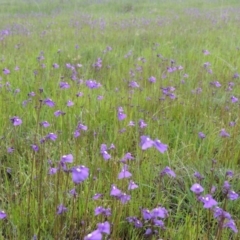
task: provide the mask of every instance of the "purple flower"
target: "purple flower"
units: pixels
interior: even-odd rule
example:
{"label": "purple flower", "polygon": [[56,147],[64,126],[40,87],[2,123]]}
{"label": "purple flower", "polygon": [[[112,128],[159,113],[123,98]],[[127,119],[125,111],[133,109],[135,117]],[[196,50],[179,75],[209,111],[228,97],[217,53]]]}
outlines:
{"label": "purple flower", "polygon": [[204,205],[203,207],[207,209],[212,208],[212,207],[217,205],[218,203],[215,199],[214,200],[212,196],[208,194],[207,196],[206,194],[206,196],[202,198],[202,200],[204,204]]}
{"label": "purple flower", "polygon": [[153,140],[152,140],[147,136],[141,136],[141,140],[140,145],[142,149],[142,150],[146,150],[146,149],[150,148],[155,144]]}
{"label": "purple flower", "polygon": [[102,233],[110,234],[110,225],[108,221],[103,222],[105,223],[100,223],[97,225],[97,229]]}
{"label": "purple flower", "polygon": [[96,230],[90,233],[86,236],[85,235],[84,240],[102,240],[102,235],[100,231],[98,230]]}
{"label": "purple flower", "polygon": [[57,118],[58,117],[62,115],[65,115],[65,112],[61,111],[62,110],[58,110],[54,112],[54,114]]}
{"label": "purple flower", "polygon": [[226,173],[226,177],[228,177],[232,178],[234,174],[232,170],[227,170]]}
{"label": "purple flower", "polygon": [[237,97],[231,96],[231,100],[233,104],[234,103],[238,102],[238,98]]}
{"label": "purple flower", "polygon": [[207,50],[202,50],[203,54],[205,55],[209,55],[211,53]]}
{"label": "purple flower", "polygon": [[73,155],[71,154],[67,154],[69,155],[63,155],[61,159],[61,162],[66,163],[72,163],[73,161]]}
{"label": "purple flower", "polygon": [[112,157],[111,156],[107,151],[103,151],[102,154],[102,158],[103,156],[104,160],[108,160]]}
{"label": "purple flower", "polygon": [[121,160],[121,162],[125,163],[126,162],[128,161],[126,160],[132,160],[135,158],[131,156],[133,155],[130,153],[126,153],[125,155]]}
{"label": "purple flower", "polygon": [[85,82],[87,87],[91,89],[93,89],[101,87],[101,84],[96,82],[97,81],[93,80],[89,79],[91,80],[86,80],[86,82]]}
{"label": "purple flower", "polygon": [[169,176],[175,178],[176,176],[175,172],[172,170],[171,169],[171,168],[167,166],[168,167],[166,167],[160,172],[160,176],[168,175]]}
{"label": "purple flower", "polygon": [[227,197],[229,198],[227,199],[234,200],[235,200],[239,198],[239,195],[235,192],[232,190],[231,189],[228,193]]}
{"label": "purple flower", "polygon": [[8,153],[13,153],[14,152],[14,148],[12,147],[8,147],[7,150]]}
{"label": "purple flower", "polygon": [[67,208],[62,204],[60,204],[57,208],[57,214],[59,215],[67,211]]}
{"label": "purple flower", "polygon": [[162,220],[154,219],[153,221],[154,225],[163,229],[164,229],[164,222]]}
{"label": "purple flower", "polygon": [[102,198],[103,194],[97,193],[93,196],[92,200],[93,198],[93,200],[97,200],[101,198]]}
{"label": "purple flower", "polygon": [[129,178],[133,175],[128,171],[128,166],[125,164],[122,169],[118,176],[118,179]]}
{"label": "purple flower", "polygon": [[156,78],[153,76],[152,76],[148,78],[148,81],[151,83],[155,83],[156,82]]}
{"label": "purple flower", "polygon": [[66,89],[70,88],[70,85],[66,82],[61,82],[60,81],[59,86],[61,89]]}
{"label": "purple flower", "polygon": [[40,122],[40,125],[45,128],[49,127],[51,125],[46,121],[42,121],[44,122]]}
{"label": "purple flower", "polygon": [[119,197],[118,195],[118,197],[123,204],[126,204],[129,200],[130,202],[131,196],[126,194],[127,193],[121,193]]}
{"label": "purple flower", "polygon": [[218,88],[222,87],[221,86],[221,85],[218,81],[214,81],[210,83],[212,85]]}
{"label": "purple flower", "polygon": [[204,133],[200,132],[198,134],[199,138],[204,139],[206,136]]}
{"label": "purple flower", "polygon": [[57,63],[55,63],[51,66],[56,69],[60,67],[59,66]]}
{"label": "purple flower", "polygon": [[58,169],[57,168],[53,168],[51,167],[48,172],[49,175],[53,175],[57,173]]}
{"label": "purple flower", "polygon": [[122,112],[118,112],[118,120],[121,121],[125,119],[126,118],[126,114]]}
{"label": "purple flower", "polygon": [[74,137],[76,138],[80,136],[80,131],[79,130],[75,130],[74,133]]}
{"label": "purple flower", "polygon": [[168,145],[161,143],[161,141],[157,139],[154,141],[153,147],[154,146],[159,152],[164,153],[166,150],[167,152],[168,146]]}
{"label": "purple flower", "polygon": [[230,137],[230,134],[226,132],[226,130],[225,129],[221,129],[220,134],[221,137]]}
{"label": "purple flower", "polygon": [[111,186],[110,196],[114,196],[117,197],[121,195],[122,193],[120,189],[119,189],[114,185]]}
{"label": "purple flower", "polygon": [[141,210],[142,214],[144,220],[149,220],[153,217],[152,216],[151,212],[147,209],[143,209]]}
{"label": "purple flower", "polygon": [[22,121],[19,117],[15,116],[10,119],[12,123],[14,126],[18,126],[22,124]]}
{"label": "purple flower", "polygon": [[6,68],[4,68],[3,71],[4,74],[6,75],[10,74],[10,70]]}
{"label": "purple flower", "polygon": [[82,124],[83,123],[78,123],[77,129],[80,130],[87,131],[88,127]]}
{"label": "purple flower", "polygon": [[31,145],[32,150],[36,152],[40,150],[39,149],[38,145],[34,144]]}
{"label": "purple flower", "polygon": [[74,103],[70,100],[67,101],[67,106],[70,107],[74,105]]}
{"label": "purple flower", "polygon": [[83,95],[83,93],[81,92],[79,92],[75,95],[78,97],[82,97]]}
{"label": "purple flower", "polygon": [[49,139],[53,141],[56,141],[57,137],[57,135],[53,133],[49,133],[46,137],[46,139]]}
{"label": "purple flower", "polygon": [[0,219],[4,219],[7,218],[7,215],[4,211],[0,211]]}
{"label": "purple flower", "polygon": [[204,179],[204,178],[199,172],[195,172],[194,175],[194,177],[198,179],[200,181]]}
{"label": "purple flower", "polygon": [[29,97],[34,97],[35,95],[35,93],[33,92],[31,92],[29,93],[28,94]]}
{"label": "purple flower", "polygon": [[130,121],[128,125],[129,126],[135,126],[135,123],[132,121]]}
{"label": "purple flower", "polygon": [[230,220],[225,223],[224,222],[223,228],[230,228],[233,232],[237,233],[238,231],[238,230],[234,221],[235,220],[230,219]]}
{"label": "purple flower", "polygon": [[71,195],[74,197],[78,196],[77,195],[76,189],[74,188],[70,190],[69,193]]}
{"label": "purple flower", "polygon": [[193,184],[191,188],[190,188],[192,192],[193,192],[197,195],[200,195],[204,190],[204,189],[200,184],[196,183],[194,184]]}
{"label": "purple flower", "polygon": [[111,209],[109,208],[105,208],[101,206],[100,206],[96,208],[95,207],[94,213],[95,211],[95,216],[102,214],[105,216],[111,216]]}
{"label": "purple flower", "polygon": [[168,217],[168,211],[163,207],[158,207],[156,208],[151,211],[151,214],[154,219],[155,218],[164,218]]}
{"label": "purple flower", "polygon": [[144,121],[145,120],[140,119],[139,122],[139,126],[140,128],[144,128],[148,126],[147,125]]}
{"label": "purple flower", "polygon": [[222,189],[224,194],[228,194],[228,193],[230,190],[231,186],[228,181],[224,181],[223,188],[224,189]]}
{"label": "purple flower", "polygon": [[132,190],[138,188],[138,186],[134,181],[130,180],[128,187],[128,190]]}
{"label": "purple flower", "polygon": [[89,169],[86,167],[82,165],[83,166],[80,166],[72,168],[72,179],[75,184],[78,184],[82,182],[88,178],[89,174]]}
{"label": "purple flower", "polygon": [[139,85],[136,81],[132,81],[129,83],[129,87],[134,88],[139,88]]}
{"label": "purple flower", "polygon": [[49,98],[48,98],[44,100],[43,99],[43,103],[48,106],[50,107],[54,107],[55,106],[55,102],[53,102],[53,100]]}

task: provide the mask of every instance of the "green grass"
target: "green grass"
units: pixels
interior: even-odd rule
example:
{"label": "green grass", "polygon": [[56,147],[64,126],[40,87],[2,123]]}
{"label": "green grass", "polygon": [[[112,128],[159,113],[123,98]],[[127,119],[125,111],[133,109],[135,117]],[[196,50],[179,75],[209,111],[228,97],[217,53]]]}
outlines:
{"label": "green grass", "polygon": [[[0,239],[30,239],[36,234],[39,239],[82,239],[97,227],[97,223],[106,221],[103,216],[94,216],[94,210],[97,206],[110,207],[113,214],[107,219],[111,224],[111,239],[143,239],[146,227],[139,229],[126,222],[126,217],[135,216],[142,220],[140,208],[155,209],[159,204],[169,210],[169,217],[163,220],[166,228],[150,239],[238,239],[240,235],[234,234],[227,229],[217,233],[217,222],[207,209],[203,209],[201,202],[198,212],[196,199],[190,188],[197,180],[192,176],[196,170],[206,177],[201,183],[207,195],[213,185],[217,187],[214,197],[232,216],[238,228],[240,227],[239,217],[240,213],[239,200],[229,201],[224,205],[225,197],[222,192],[226,171],[230,169],[236,174],[230,181],[232,188],[239,193],[240,154],[239,145],[239,103],[231,103],[231,96],[240,97],[239,78],[233,78],[234,73],[239,73],[239,20],[240,4],[236,1],[195,1],[191,0],[147,1],[139,0],[129,1],[85,0],[67,1],[63,0],[7,1],[0,0],[0,69],[9,68],[11,72],[8,76],[1,72],[0,91],[0,211],[4,210],[8,215],[6,219],[0,221]],[[54,175],[49,175],[49,159],[56,168],[62,156],[71,153],[74,157],[74,162],[69,167],[84,165],[89,168],[89,178],[80,185],[75,186],[71,178],[71,174],[60,171]],[[121,159],[129,151],[136,159],[128,163],[132,178],[140,187],[135,190],[128,192],[128,179],[118,180],[118,175],[122,168]],[[155,149],[141,150],[139,144],[141,135],[148,135],[153,139],[159,139],[168,146],[168,151],[162,155]],[[131,200],[124,205],[109,195],[112,184],[116,184],[121,190],[131,195]],[[104,161],[100,153],[100,147],[104,142],[108,147],[112,142],[117,149],[110,150],[111,157],[110,161]],[[176,173],[176,178],[160,178],[159,172],[169,165]],[[163,101],[162,87],[175,87],[176,99],[171,99],[167,95]],[[81,131],[80,138],[74,138],[73,134],[79,121],[88,127],[88,131]],[[89,89],[84,85],[87,79],[94,79],[103,85],[97,89]],[[58,138],[55,142],[47,141],[40,145],[40,140],[50,132],[58,134]],[[23,121],[21,126],[13,127],[9,118],[14,116],[19,116]],[[122,121],[117,120],[117,109],[121,106],[128,117]],[[65,66],[66,62],[75,65],[77,80],[71,80],[72,71]],[[168,74],[167,69],[171,64],[174,59],[174,66],[182,65],[183,69]],[[56,212],[58,204],[64,204],[69,210],[58,216]],[[55,108],[50,108],[41,102],[50,97],[56,104]],[[230,138],[222,138],[218,135],[223,127],[230,134]],[[98,58],[102,59],[102,67],[99,71],[92,66]],[[60,89],[58,84],[62,81],[70,83],[70,89]],[[101,193],[105,196],[96,202],[91,199],[95,193]],[[140,87],[132,90],[129,86],[129,81],[136,81]],[[138,122],[141,118],[148,124],[145,129],[139,128]],[[75,187],[78,194],[76,198],[72,198],[68,191]],[[53,115],[56,110],[62,110],[66,115],[57,118]],[[48,128],[43,128],[38,124],[43,121],[47,121],[52,125]],[[37,152],[32,152],[31,144],[37,144],[41,149]],[[203,66],[206,61],[210,63],[211,75]],[[222,83],[220,88],[210,85],[214,80]],[[198,136],[199,131],[205,133],[207,138],[201,140]],[[148,79],[151,75],[156,77],[156,83],[151,84]],[[73,107],[66,107],[67,100],[75,102]],[[229,82],[235,82],[232,91],[228,91]],[[103,53],[107,46],[112,46],[112,51]],[[199,88],[203,89],[200,95],[192,92]],[[204,55],[201,50],[209,50],[211,55]],[[129,121],[133,121],[137,124],[133,127],[128,126]],[[15,150],[11,154],[6,151],[10,146]],[[2,30],[8,30],[10,34],[4,37]],[[230,121],[236,121],[234,128],[229,126]],[[55,62],[60,66],[57,70],[52,67]],[[83,92],[83,97],[76,97],[77,92]],[[212,159],[216,159],[218,163],[212,167]],[[31,92],[36,92],[34,97],[27,96]],[[104,96],[102,101],[97,100],[97,96]],[[38,62],[37,58],[42,55],[44,59]],[[29,99],[27,105],[23,106],[22,102]],[[20,93],[15,93],[15,89],[20,89]],[[147,62],[140,61],[143,57]],[[125,132],[119,133],[125,127]],[[14,70],[17,65],[19,70]],[[126,57],[129,52],[133,53]]]}

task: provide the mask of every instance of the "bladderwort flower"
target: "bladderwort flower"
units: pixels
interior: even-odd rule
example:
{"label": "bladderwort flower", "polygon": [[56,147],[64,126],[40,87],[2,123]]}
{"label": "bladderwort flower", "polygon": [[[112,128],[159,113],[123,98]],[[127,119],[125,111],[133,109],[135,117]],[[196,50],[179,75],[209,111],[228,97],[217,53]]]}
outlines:
{"label": "bladderwort flower", "polygon": [[9,69],[5,68],[3,70],[3,74],[8,75],[11,73]]}
{"label": "bladderwort flower", "polygon": [[44,100],[43,99],[43,104],[44,104],[50,107],[54,107],[55,105],[55,103],[52,99],[48,98]]}
{"label": "bladderwort flower", "polygon": [[74,103],[70,100],[68,100],[66,105],[68,106],[66,107],[70,107],[74,105]]}
{"label": "bladderwort flower", "polygon": [[133,190],[137,188],[138,188],[138,186],[134,181],[130,180],[128,187],[128,190]]}
{"label": "bladderwort flower", "polygon": [[219,203],[209,194],[201,198],[202,202],[204,203],[203,207],[207,209],[211,208],[217,205]]}
{"label": "bladderwort flower", "polygon": [[69,83],[65,82],[61,82],[60,81],[59,86],[61,89],[66,89],[70,88],[70,87]]}
{"label": "bladderwort flower", "polygon": [[2,220],[6,218],[7,218],[7,213],[6,215],[5,211],[1,210],[3,211],[0,211],[0,219]]}
{"label": "bladderwort flower", "polygon": [[102,240],[102,235],[100,231],[98,230],[96,230],[90,233],[86,236],[85,235],[84,240]]}
{"label": "bladderwort flower", "polygon": [[103,197],[103,194],[97,193],[93,195],[95,196],[92,197],[93,200],[97,200]]}
{"label": "bladderwort flower", "polygon": [[55,63],[51,66],[56,69],[60,67],[59,66],[57,63]]}
{"label": "bladderwort flower", "polygon": [[198,134],[199,138],[203,139],[207,136],[202,132],[199,132]]}
{"label": "bladderwort flower", "polygon": [[139,127],[142,128],[142,129],[147,127],[147,124],[143,121],[145,120],[140,119],[139,122]]}
{"label": "bladderwort flower", "polygon": [[230,135],[225,129],[221,129],[220,133],[219,134],[221,137],[226,138],[226,137],[230,137]]}
{"label": "bladderwort flower", "polygon": [[15,117],[10,118],[11,122],[12,122],[13,126],[20,126],[22,124],[22,120],[17,116],[13,116]]}
{"label": "bladderwort flower", "polygon": [[168,166],[166,167],[160,172],[160,176],[168,175],[169,176],[175,178],[176,176],[175,172],[169,167]]}
{"label": "bladderwort flower", "polygon": [[61,162],[66,163],[72,163],[73,161],[73,155],[71,154],[67,154],[69,155],[63,155],[61,159]]}
{"label": "bladderwort flower", "polygon": [[117,186],[113,184],[111,187],[110,196],[118,197],[119,196],[122,194],[122,191],[116,187]]}
{"label": "bladderwort flower", "polygon": [[72,179],[75,184],[78,184],[84,181],[88,178],[89,174],[89,169],[86,167],[82,165],[82,166],[73,167],[72,170]]}
{"label": "bladderwort flower", "polygon": [[130,202],[131,196],[125,193],[121,193],[117,198],[123,203],[121,204],[126,204],[129,200]]}
{"label": "bladderwort flower", "polygon": [[45,138],[46,139],[53,140],[51,141],[56,141],[57,137],[57,135],[53,133],[49,133]]}
{"label": "bladderwort flower", "polygon": [[148,81],[151,83],[155,83],[156,82],[156,78],[153,76],[152,76],[148,78]]}
{"label": "bladderwort flower", "polygon": [[48,173],[49,175],[53,175],[57,173],[58,169],[59,168],[56,168],[50,167]]}
{"label": "bladderwort flower", "polygon": [[118,179],[129,178],[133,175],[128,171],[128,167],[125,163],[121,171],[118,175]]}
{"label": "bladderwort flower", "polygon": [[62,110],[58,110],[54,112],[54,114],[57,118],[58,117],[62,115],[65,115],[65,112],[61,111]]}
{"label": "bladderwort flower", "polygon": [[36,152],[40,150],[39,149],[38,145],[34,144],[31,145],[32,150]]}
{"label": "bladderwort flower", "polygon": [[62,204],[60,204],[57,208],[57,213],[58,215],[62,214],[67,211],[67,208]]}
{"label": "bladderwort flower", "polygon": [[194,183],[196,184],[193,184],[191,188],[189,189],[196,194],[198,197],[204,190],[204,188],[198,183]]}
{"label": "bladderwort flower", "polygon": [[238,102],[238,98],[234,96],[231,96],[231,102],[234,103]]}
{"label": "bladderwort flower", "polygon": [[234,220],[231,219],[229,220],[223,224],[223,228],[230,228],[233,232],[237,233],[238,231],[238,230],[234,221]]}
{"label": "bladderwort flower", "polygon": [[168,145],[161,143],[161,141],[157,139],[154,140],[154,145],[153,145],[159,152],[164,153],[166,150],[167,152],[168,146]]}
{"label": "bladderwort flower", "polygon": [[42,127],[46,128],[50,126],[50,125],[47,121],[43,121],[39,123]]}
{"label": "bladderwort flower", "polygon": [[98,223],[97,225],[97,229],[102,233],[104,233],[109,235],[111,231],[110,223],[107,221],[106,221],[102,223]]}
{"label": "bladderwort flower", "polygon": [[95,208],[94,212],[95,216],[96,216],[101,214],[106,217],[111,216],[111,209],[109,208],[105,208],[101,206],[99,206]]}
{"label": "bladderwort flower", "polygon": [[134,158],[131,153],[126,153],[124,157],[120,160],[122,163],[125,163],[129,160],[133,160]]}
{"label": "bladderwort flower", "polygon": [[140,137],[141,139],[140,145],[143,151],[144,150],[145,150],[152,147],[154,145],[154,141],[148,136],[142,136]]}
{"label": "bladderwort flower", "polygon": [[199,172],[195,172],[193,176],[201,182],[204,178]]}

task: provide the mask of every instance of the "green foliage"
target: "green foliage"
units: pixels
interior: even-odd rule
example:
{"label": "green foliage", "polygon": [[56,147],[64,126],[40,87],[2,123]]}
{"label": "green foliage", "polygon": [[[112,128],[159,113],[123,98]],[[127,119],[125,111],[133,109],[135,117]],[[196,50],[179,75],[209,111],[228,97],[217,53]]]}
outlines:
{"label": "green foliage", "polygon": [[[9,30],[10,34],[1,38],[0,69],[9,68],[12,74],[7,75],[1,74],[0,89],[0,211],[5,210],[9,217],[5,220],[0,220],[0,239],[31,239],[35,233],[42,239],[81,239],[96,228],[96,223],[105,221],[101,216],[94,217],[94,209],[98,206],[110,207],[113,211],[109,221],[113,223],[111,239],[143,239],[144,231],[131,226],[124,220],[129,216],[141,216],[140,207],[152,209],[160,204],[169,210],[169,217],[165,222],[166,230],[160,232],[160,238],[169,239],[214,239],[217,224],[211,215],[211,228],[208,233],[208,211],[204,209],[197,211],[195,195],[189,189],[196,180],[192,177],[195,171],[201,172],[205,177],[203,182],[205,193],[209,193],[211,184],[218,187],[215,197],[222,207],[223,199],[221,188],[225,178],[226,170],[231,169],[237,173],[231,182],[233,190],[239,190],[239,166],[240,160],[239,139],[239,106],[231,102],[231,96],[239,96],[239,79],[231,78],[239,69],[240,62],[239,53],[239,3],[235,0],[210,1],[176,0],[163,1],[155,0],[114,1],[106,0],[36,0],[6,1],[0,0],[0,31]],[[125,205],[109,196],[110,186],[114,184],[127,191],[128,181],[116,179],[122,167],[119,161],[129,151],[136,158],[129,165],[134,180],[140,187],[131,193],[131,201]],[[72,182],[70,173],[59,172],[55,175],[48,175],[50,159],[56,168],[62,156],[71,152],[74,156],[74,163],[69,166],[84,165],[90,169],[90,178],[82,184],[75,187]],[[169,146],[168,152],[162,155],[154,149],[143,151],[139,148],[140,135],[148,135],[153,139],[158,138]],[[94,79],[103,85],[98,89],[89,89],[84,85],[71,80],[72,71],[65,67],[66,62],[73,65],[82,64],[76,71],[78,80]],[[112,159],[106,163],[99,152],[102,143],[109,145],[114,142],[116,149],[111,152]],[[228,203],[227,208],[240,228],[239,216],[240,208],[237,201]],[[159,173],[165,166],[170,166],[177,174],[176,179],[166,178],[160,180]],[[176,99],[167,98],[163,101],[162,87],[175,86]],[[82,132],[78,140],[72,136],[79,121],[88,126],[88,131]],[[57,141],[39,144],[40,140],[50,132],[59,134]],[[117,109],[121,105],[128,118],[121,122],[117,121]],[[171,64],[173,59],[176,66],[183,65],[183,70],[168,74],[167,69]],[[14,116],[18,116],[24,121],[20,127],[13,127],[9,119]],[[235,235],[224,229],[221,239],[239,239],[239,234]],[[53,109],[42,104],[42,100],[50,97],[57,103]],[[66,214],[56,215],[57,206],[62,203],[69,209]],[[99,70],[92,68],[98,57],[103,60],[103,67]],[[224,127],[230,134],[231,138],[220,138],[219,133]],[[59,88],[60,81],[67,81],[70,85],[70,89],[63,90]],[[91,197],[96,193],[103,193],[105,198],[94,202]],[[45,120],[51,123],[50,129],[40,128],[39,123]],[[209,61],[214,74],[209,74],[202,65]],[[133,79],[139,83],[140,88],[130,89],[129,84]],[[148,125],[146,129],[139,129],[138,122],[142,118]],[[69,189],[77,188],[78,198],[70,197]],[[28,94],[33,91],[37,94],[23,107],[22,102],[30,98]],[[52,114],[57,110],[65,111],[65,115],[57,118]],[[32,152],[31,144],[37,144],[41,147],[39,152]],[[212,158],[217,159],[214,173],[210,170]],[[214,81],[219,81],[222,85],[220,89],[210,85]],[[235,84],[232,91],[225,91],[232,80]],[[157,80],[153,85],[147,80],[151,76],[155,76]],[[201,140],[198,136],[198,132],[205,132],[206,138]],[[73,107],[66,107],[67,100],[75,102]],[[43,50],[44,61],[36,60]],[[136,127],[128,127],[129,121],[135,121]],[[112,51],[103,53],[107,46],[112,46]],[[210,50],[210,55],[205,56],[201,50]],[[237,123],[234,127],[227,126],[231,120]],[[8,146],[15,149],[11,155],[7,151]],[[51,67],[55,63],[60,64],[58,70]],[[83,92],[83,97],[76,98],[77,92]],[[203,89],[200,94],[192,93],[199,88]],[[104,96],[102,101],[97,100],[97,96]],[[122,128],[126,128],[126,132],[118,133]],[[15,89],[20,89],[20,93],[15,93]],[[38,90],[43,87],[43,94]],[[9,81],[10,87],[5,86]],[[17,65],[19,70],[14,70]],[[135,74],[132,78],[131,71]]]}

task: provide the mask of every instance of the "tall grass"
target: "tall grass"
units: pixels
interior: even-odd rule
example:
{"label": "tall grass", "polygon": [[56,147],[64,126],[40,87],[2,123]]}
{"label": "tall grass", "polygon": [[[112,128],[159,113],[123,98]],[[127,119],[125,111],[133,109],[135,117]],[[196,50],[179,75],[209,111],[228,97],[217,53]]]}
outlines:
{"label": "tall grass", "polygon": [[[232,101],[233,97],[239,98],[239,19],[240,6],[238,1],[193,1],[189,0],[175,1],[55,1],[0,1],[0,14],[2,20],[0,24],[0,65],[2,70],[0,84],[0,193],[0,213],[6,212],[7,216],[0,219],[0,239],[30,239],[35,236],[39,239],[82,239],[97,228],[98,223],[108,221],[111,226],[110,236],[104,234],[103,239],[145,239],[147,228],[157,231],[149,239],[238,239],[240,235],[223,226],[224,222],[216,220],[213,210],[204,209],[203,204],[190,189],[196,181],[204,187],[203,196],[210,193],[224,211],[229,212],[239,229],[239,199],[231,202],[222,185],[228,180],[235,192],[239,193],[239,166],[240,160],[239,139],[239,101]],[[166,227],[156,227],[154,219],[144,220],[141,209],[155,209],[160,206],[167,209],[168,217],[162,219]],[[117,179],[123,167],[121,160],[127,152],[135,158],[127,161],[132,180],[138,185],[138,189],[128,190],[129,179]],[[168,150],[162,154],[154,148],[142,150],[141,136],[148,136],[168,145]],[[89,176],[78,185],[72,178],[74,167],[85,165],[89,170]],[[118,197],[109,196],[113,184],[132,198],[124,205]],[[95,207],[111,208],[111,216],[94,215]],[[159,174],[167,165],[177,174],[175,178]],[[100,149],[102,144],[106,144],[111,158],[105,161]],[[91,79],[102,85],[98,88],[89,88],[85,82]],[[64,164],[63,155],[73,155],[73,162]],[[117,118],[121,106],[126,117],[122,122]],[[22,120],[22,124],[15,126],[11,120],[15,116]],[[137,225],[136,219],[129,223],[126,219],[135,216],[144,226]],[[47,137],[50,132],[58,135],[55,142]],[[48,97],[56,104],[50,108],[45,102]],[[195,172],[200,172],[205,178],[200,180],[193,176]],[[63,89],[58,85],[66,81],[71,87]],[[45,128],[40,124],[47,120],[51,127]],[[230,137],[221,136],[221,129],[226,130]],[[60,109],[64,114],[58,117],[53,114]],[[98,193],[104,195],[95,201],[93,196]],[[87,130],[79,129],[79,123],[87,126]],[[156,77],[156,83],[148,81],[151,76]],[[140,119],[148,125],[141,129]],[[233,177],[226,174],[227,170],[233,170]],[[79,137],[73,136],[77,128],[80,133]],[[69,100],[73,102],[74,106],[66,106]],[[205,138],[199,136],[199,132],[205,133]],[[97,66],[98,59],[102,59],[102,64]],[[128,126],[131,120],[136,126]],[[218,189],[211,192],[213,185]],[[112,143],[116,147],[108,149]],[[34,151],[33,144],[39,147]],[[53,169],[58,171],[51,175]]]}

